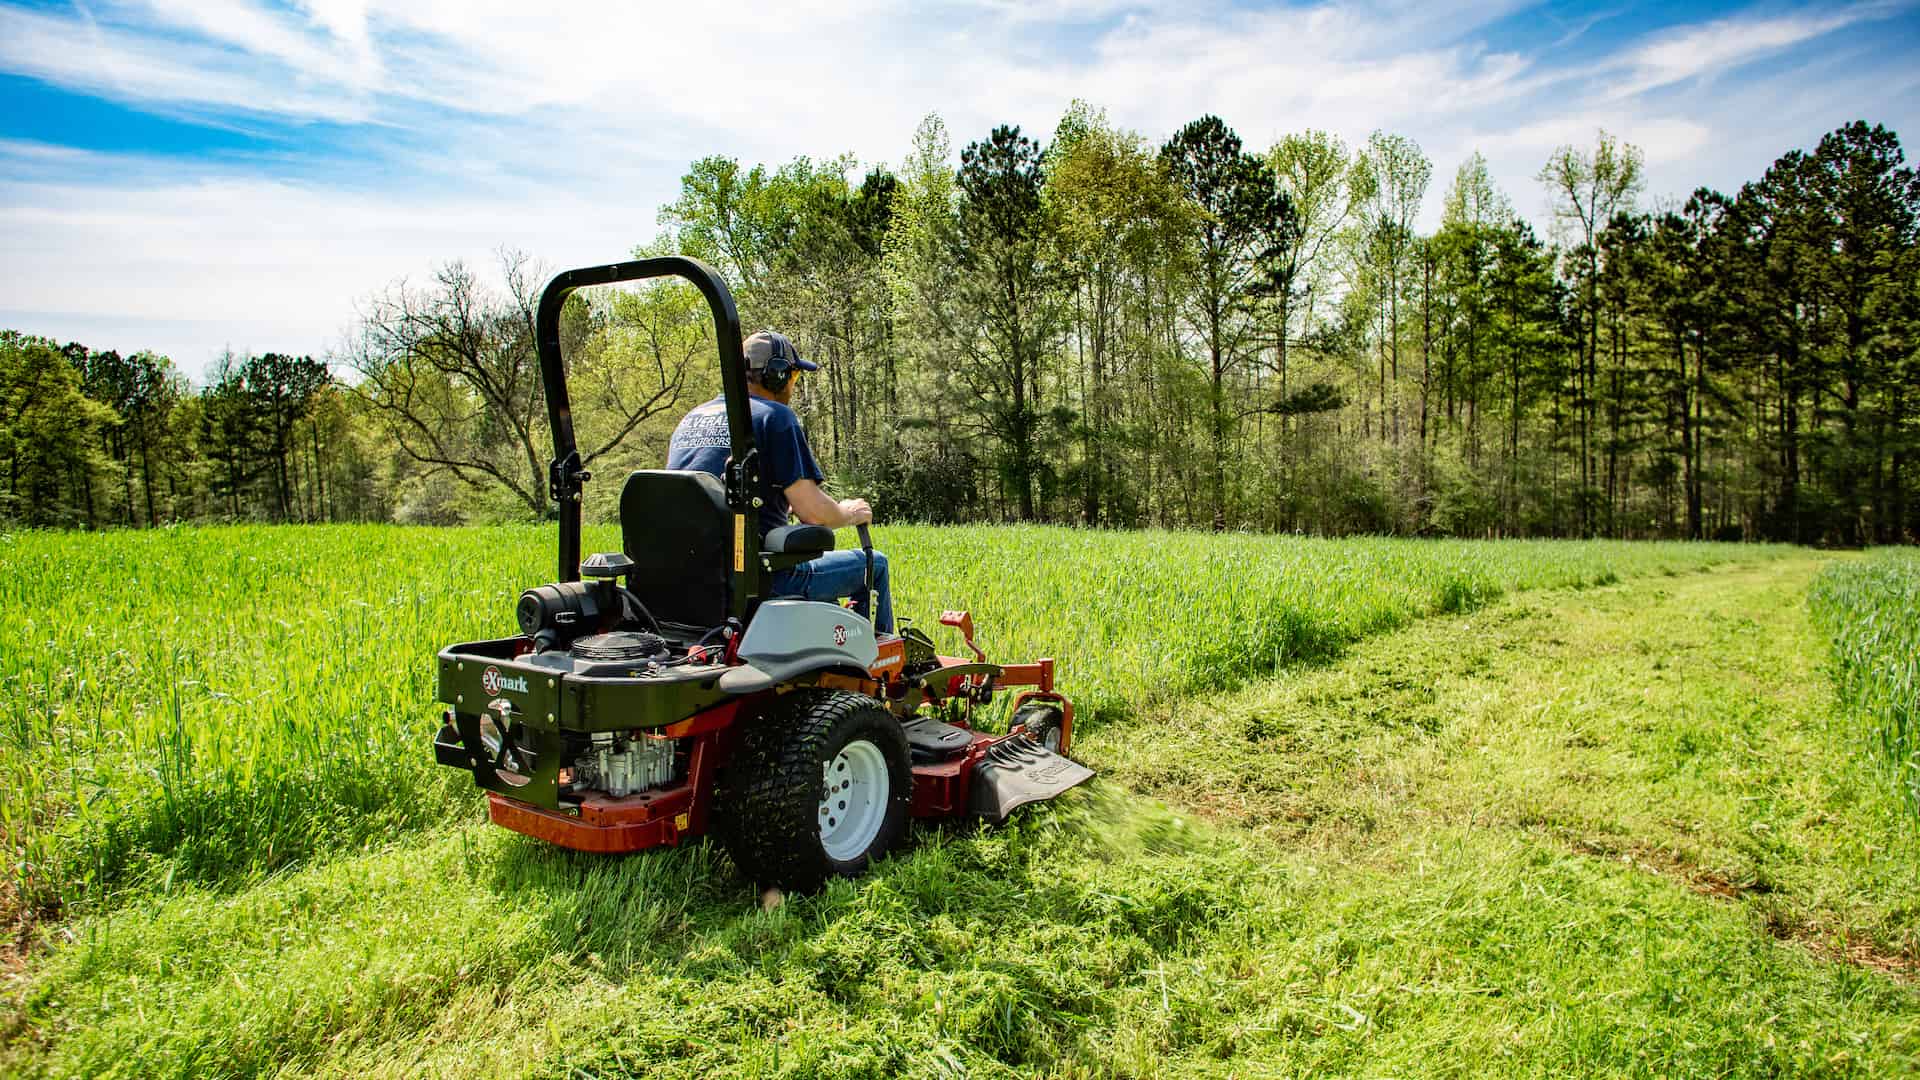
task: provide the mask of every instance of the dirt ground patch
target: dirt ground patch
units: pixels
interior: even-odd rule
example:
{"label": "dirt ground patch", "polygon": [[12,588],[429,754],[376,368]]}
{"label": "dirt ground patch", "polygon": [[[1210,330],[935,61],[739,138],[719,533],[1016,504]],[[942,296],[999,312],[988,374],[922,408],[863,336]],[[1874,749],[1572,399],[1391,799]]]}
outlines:
{"label": "dirt ground patch", "polygon": [[14,889],[8,884],[0,884],[0,980],[16,974],[24,967],[25,945],[29,929],[25,914]]}
{"label": "dirt ground patch", "polygon": [[1876,972],[1906,984],[1920,984],[1920,957],[1912,949],[1895,950],[1843,928],[1835,928],[1807,922],[1798,922],[1770,912],[1765,921],[1767,929],[1776,939],[1794,944],[1825,960]]}
{"label": "dirt ground patch", "polygon": [[[1640,844],[1623,844],[1603,839],[1567,837],[1562,840],[1574,851],[1596,858],[1622,863],[1638,870],[1677,881],[1697,894],[1733,902],[1768,896],[1776,891],[1772,884],[1757,876],[1735,877],[1721,871],[1696,865],[1677,851]],[[1798,946],[1825,961],[1849,964],[1909,983],[1920,982],[1920,957],[1891,950],[1849,932],[1793,920],[1777,910],[1764,913],[1763,924],[1775,939]]]}
{"label": "dirt ground patch", "polygon": [[10,885],[0,884],[0,1040],[11,1040],[16,1036],[24,1019],[15,1005],[25,980],[26,958],[30,927],[16,893]]}
{"label": "dirt ground patch", "polygon": [[1566,840],[1568,846],[1582,854],[1619,862],[1640,870],[1678,880],[1695,893],[1723,899],[1739,899],[1746,896],[1767,895],[1774,891],[1772,884],[1757,876],[1736,877],[1719,870],[1699,866],[1677,851],[1643,844],[1621,844],[1611,841],[1574,837]]}
{"label": "dirt ground patch", "polygon": [[1920,959],[1888,953],[1873,942],[1857,941],[1837,943],[1808,936],[1788,938],[1824,959],[1875,971],[1906,983],[1920,983]]}

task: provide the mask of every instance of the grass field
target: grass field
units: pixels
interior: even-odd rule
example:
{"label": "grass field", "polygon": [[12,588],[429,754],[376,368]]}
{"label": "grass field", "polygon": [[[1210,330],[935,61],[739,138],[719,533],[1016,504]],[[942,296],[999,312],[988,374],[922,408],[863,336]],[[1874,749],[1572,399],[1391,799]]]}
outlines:
{"label": "grass field", "polygon": [[1893,784],[1916,815],[1920,815],[1920,554],[1904,549],[1883,549],[1868,559],[1848,562],[1828,568],[1816,583],[1811,596],[1815,617],[1831,639],[1835,679],[1847,710],[1857,719]]}
{"label": "grass field", "polygon": [[12,904],[37,920],[0,1012],[0,1072],[39,1074],[823,1075],[1886,1075],[1920,1068],[1920,1000],[1911,983],[1920,949],[1920,850],[1881,771],[1836,714],[1804,593],[1825,563],[1789,549],[1640,545],[1322,541],[1029,529],[886,529],[903,613],[970,606],[990,654],[1059,656],[1065,689],[1091,707],[1079,750],[1103,778],[1003,829],[928,829],[872,876],[766,912],[707,845],[616,860],[577,857],[489,827],[471,786],[429,763],[431,651],[508,625],[513,594],[544,579],[551,548],[544,530],[330,529],[0,538],[0,774]]}

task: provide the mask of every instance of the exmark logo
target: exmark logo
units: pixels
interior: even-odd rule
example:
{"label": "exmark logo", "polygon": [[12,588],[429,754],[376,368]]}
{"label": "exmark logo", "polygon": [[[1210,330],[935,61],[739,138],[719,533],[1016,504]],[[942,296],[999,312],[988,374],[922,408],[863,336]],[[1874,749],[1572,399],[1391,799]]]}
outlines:
{"label": "exmark logo", "polygon": [[498,696],[503,690],[523,694],[528,692],[528,683],[524,676],[505,677],[497,667],[490,666],[483,672],[481,680],[483,689],[489,696]]}
{"label": "exmark logo", "polygon": [[844,625],[835,625],[833,631],[834,640],[836,645],[845,646],[848,636],[847,627]]}

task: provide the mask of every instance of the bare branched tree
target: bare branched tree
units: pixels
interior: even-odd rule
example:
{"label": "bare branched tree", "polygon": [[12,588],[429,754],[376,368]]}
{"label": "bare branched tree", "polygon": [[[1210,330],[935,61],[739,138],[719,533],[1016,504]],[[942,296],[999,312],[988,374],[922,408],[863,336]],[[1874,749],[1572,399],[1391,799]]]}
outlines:
{"label": "bare branched tree", "polygon": [[[547,513],[548,433],[543,423],[545,403],[535,342],[535,315],[545,270],[520,252],[503,249],[498,254],[506,291],[504,297],[488,289],[458,260],[439,267],[425,288],[400,282],[367,301],[345,360],[362,377],[354,391],[371,406],[401,450],[416,462],[447,472],[477,490],[505,488],[535,516]],[[582,457],[587,464],[621,444],[644,420],[677,404],[692,354],[685,317],[653,305],[612,305],[598,316],[583,296],[570,299],[562,317],[562,350],[571,371],[581,374],[575,402],[591,415],[605,439]],[[620,364],[627,351],[617,346],[628,319],[637,314],[646,363]]]}

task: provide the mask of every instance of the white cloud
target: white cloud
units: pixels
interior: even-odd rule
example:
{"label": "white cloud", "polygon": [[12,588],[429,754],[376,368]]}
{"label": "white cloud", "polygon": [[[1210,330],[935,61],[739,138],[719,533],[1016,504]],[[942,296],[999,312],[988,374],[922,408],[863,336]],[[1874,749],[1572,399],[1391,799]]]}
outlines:
{"label": "white cloud", "polygon": [[0,6],[0,70],[31,76],[59,86],[87,91],[134,104],[220,108],[304,119],[365,120],[364,106],[325,89],[268,78],[263,65],[216,46],[101,22],[89,16],[65,17]]}
{"label": "white cloud", "polygon": [[288,19],[245,0],[145,0],[135,8],[144,8],[158,24],[204,37],[257,57],[289,66],[303,78],[326,84],[364,90],[376,88],[360,65],[342,64],[351,57],[330,35],[316,38]]}
{"label": "white cloud", "polygon": [[[891,151],[899,134],[929,109],[945,109],[960,123],[1036,106],[1052,113],[1073,96],[1095,97],[1143,118],[1187,109],[1195,96],[1215,87],[1244,111],[1262,110],[1267,101],[1372,113],[1446,86],[1448,100],[1462,106],[1483,100],[1522,64],[1447,44],[1502,10],[1486,5],[1401,5],[1352,10],[1327,4],[1268,12],[1239,11],[1224,5],[953,3],[932,18],[883,3],[793,3],[754,12],[723,4],[656,9],[628,4],[572,4],[534,12],[520,3],[307,3],[298,15],[247,0],[148,0],[104,5],[97,20],[0,9],[19,45],[0,52],[0,65],[78,89],[171,105],[214,105],[294,117],[407,122],[406,110],[421,103],[488,117],[541,118],[587,112],[603,126],[643,135],[649,118],[725,140],[792,144],[795,151],[871,143]],[[578,115],[559,118],[569,130],[591,125]]]}
{"label": "white cloud", "polygon": [[1647,42],[1620,59],[1626,75],[1609,92],[1615,98],[1629,97],[1691,79],[1718,74],[1880,13],[1880,9],[1857,6],[1826,14],[1753,19],[1732,18],[1683,29]]}

